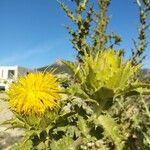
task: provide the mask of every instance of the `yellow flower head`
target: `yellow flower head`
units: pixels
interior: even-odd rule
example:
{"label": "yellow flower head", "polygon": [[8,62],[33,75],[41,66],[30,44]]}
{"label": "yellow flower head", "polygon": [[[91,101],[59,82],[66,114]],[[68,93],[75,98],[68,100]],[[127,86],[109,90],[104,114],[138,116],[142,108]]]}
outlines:
{"label": "yellow flower head", "polygon": [[57,105],[60,99],[59,90],[57,79],[52,73],[31,73],[24,77],[20,77],[17,81],[17,82],[12,84],[8,92],[9,99],[9,104],[11,109],[14,110],[19,113],[28,115],[31,114],[42,114],[46,111],[45,110],[49,108],[52,109]]}

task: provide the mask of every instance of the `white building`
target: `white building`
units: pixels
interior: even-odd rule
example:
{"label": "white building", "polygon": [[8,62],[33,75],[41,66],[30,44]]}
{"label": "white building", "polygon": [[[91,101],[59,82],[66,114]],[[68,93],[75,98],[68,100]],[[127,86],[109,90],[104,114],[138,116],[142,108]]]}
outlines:
{"label": "white building", "polygon": [[8,84],[11,83],[16,80],[19,76],[23,76],[25,75],[29,72],[31,72],[31,70],[23,67],[15,66],[0,66],[0,87],[5,86],[5,90],[6,89]]}

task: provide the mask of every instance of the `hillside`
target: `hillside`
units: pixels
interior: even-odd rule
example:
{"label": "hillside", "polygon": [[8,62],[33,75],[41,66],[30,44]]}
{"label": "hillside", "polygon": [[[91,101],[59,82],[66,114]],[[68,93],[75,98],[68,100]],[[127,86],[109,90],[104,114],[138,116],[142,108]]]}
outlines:
{"label": "hillside", "polygon": [[59,60],[54,63],[54,64],[47,66],[42,67],[37,69],[39,71],[50,71],[54,69],[56,74],[65,73],[71,74],[71,71],[60,61],[62,60]]}
{"label": "hillside", "polygon": [[148,82],[150,83],[150,69],[142,69],[139,75],[139,76],[141,80],[141,81]]}

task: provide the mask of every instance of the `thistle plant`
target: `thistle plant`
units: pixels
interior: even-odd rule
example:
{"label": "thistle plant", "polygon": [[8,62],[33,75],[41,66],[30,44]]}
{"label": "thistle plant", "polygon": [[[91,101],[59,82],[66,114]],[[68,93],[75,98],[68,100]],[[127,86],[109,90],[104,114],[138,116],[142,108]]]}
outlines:
{"label": "thistle plant", "polygon": [[47,109],[52,109],[56,106],[58,105],[60,98],[59,89],[57,79],[53,74],[47,73],[31,73],[27,75],[27,76],[19,78],[19,80],[15,83],[12,84],[8,92],[9,99],[10,97],[9,104],[11,109],[14,110],[19,113],[27,115],[34,114],[43,114],[46,110]]}
{"label": "thistle plant", "polygon": [[[66,65],[70,67],[73,72],[76,79],[77,83],[72,85],[74,86],[73,87],[80,82],[80,86],[85,96],[89,96],[90,98],[94,98],[96,99],[99,104],[101,102],[100,98],[107,99],[113,99],[113,97],[116,97],[122,95],[127,96],[125,95],[135,94],[139,93],[140,89],[140,85],[137,80],[134,79],[134,76],[137,74],[141,67],[141,65],[133,66],[131,61],[125,61],[121,55],[120,57],[120,53],[112,49],[109,49],[104,52],[97,53],[96,57],[94,57],[85,53],[84,59],[82,64],[79,64],[71,62],[64,62]],[[145,93],[148,91],[146,90],[142,92]],[[145,89],[146,89],[146,85],[145,84]],[[107,101],[106,104],[108,104]]]}
{"label": "thistle plant", "polygon": [[134,40],[133,39],[134,45],[134,49],[132,49],[132,56],[131,58],[133,62],[134,65],[135,63],[135,65],[142,62],[145,57],[144,55],[143,57],[143,53],[146,48],[147,48],[147,43],[146,32],[149,27],[149,23],[147,22],[148,14],[150,10],[150,1],[148,0],[136,0],[136,2],[139,8],[139,17],[140,25],[138,29],[138,41]]}
{"label": "thistle plant", "polygon": [[[95,20],[96,25],[93,31],[94,42],[89,44],[87,41],[86,45],[91,48],[87,51],[81,47],[77,50],[82,52],[82,63],[64,62],[72,71],[74,74],[73,78],[75,82],[67,91],[69,95],[80,97],[83,101],[88,102],[94,111],[92,115],[88,115],[88,119],[83,121],[84,122],[84,128],[89,138],[84,137],[86,142],[83,142],[82,149],[88,149],[88,147],[85,143],[88,143],[88,141],[96,140],[100,141],[100,145],[101,149],[121,149],[148,149],[149,145],[149,134],[147,122],[149,122],[149,119],[141,122],[139,118],[140,115],[143,119],[145,115],[149,118],[149,106],[146,101],[141,99],[140,95],[150,95],[150,86],[147,84],[140,83],[135,75],[142,69],[140,64],[144,57],[142,57],[144,51],[147,45],[146,40],[146,36],[145,32],[148,27],[146,18],[149,10],[149,5],[148,1],[136,1],[140,9],[140,19],[139,38],[139,42],[134,41],[135,45],[135,49],[130,60],[124,60],[122,51],[115,52],[118,50],[112,49],[114,45],[121,41],[121,37],[117,36],[106,35],[107,26],[109,19],[106,15],[107,10],[110,1],[103,1],[99,0],[100,13],[96,13],[97,15]],[[89,134],[93,127],[94,128],[100,127],[100,132],[97,128],[95,134],[92,136]],[[108,40],[112,40],[112,36],[115,40],[114,44],[108,45]],[[65,11],[69,17],[69,9],[67,8],[68,11]],[[136,98],[138,100],[137,105],[134,103]],[[91,37],[91,32],[88,32],[89,37]],[[79,1],[78,6],[83,1]],[[144,112],[139,112],[141,108]],[[93,20],[89,21],[89,25],[90,24]],[[117,130],[110,130],[110,128],[115,129]],[[70,32],[74,38],[74,34]],[[126,112],[125,108],[129,108]],[[141,107],[138,106],[143,103]],[[130,111],[134,112],[132,115]],[[131,139],[132,143],[129,143]]]}
{"label": "thistle plant", "polygon": [[[103,148],[104,144],[109,150],[113,148],[121,150],[128,147],[128,148],[132,148],[133,144],[137,148],[141,148],[144,146],[146,150],[149,147],[143,144],[144,140],[148,141],[149,137],[149,133],[146,132],[148,128],[147,122],[143,123],[139,120],[139,116],[145,117],[144,113],[140,113],[140,109],[145,112],[148,120],[149,112],[149,108],[148,104],[141,99],[140,95],[150,95],[150,85],[148,84],[141,83],[135,78],[137,74],[141,67],[140,65],[133,66],[131,60],[126,60],[119,53],[112,49],[109,49],[97,54],[96,57],[85,53],[84,59],[82,64],[79,64],[71,62],[64,62],[73,72],[75,81],[73,85],[69,87],[67,91],[70,95],[74,96],[79,97],[84,101],[89,104],[93,114],[83,114],[88,118],[84,119],[85,125],[84,129],[86,132],[87,138],[84,137],[82,143],[84,138],[88,141],[93,140],[97,141],[101,140],[103,144],[101,145]],[[127,143],[132,139],[134,134],[139,139],[131,144]],[[139,100],[138,104],[134,104],[135,98]],[[91,134],[93,127],[97,131],[93,134]],[[143,140],[140,139],[138,134],[141,134],[141,139],[143,135]],[[139,104],[143,105],[139,108]],[[137,143],[141,141],[141,145]],[[147,129],[144,132],[144,127]],[[109,141],[105,142],[106,138]],[[104,135],[100,137],[98,135]],[[126,112],[126,108],[128,109]],[[132,115],[130,111],[132,111]],[[128,117],[128,121],[126,120]],[[98,127],[100,128],[98,131]]]}
{"label": "thistle plant", "polygon": [[78,61],[81,62],[84,55],[84,52],[88,53],[92,53],[94,56],[97,50],[105,51],[104,50],[108,47],[112,47],[116,44],[117,44],[121,41],[121,37],[118,35],[114,33],[106,34],[108,22],[109,22],[109,18],[106,14],[110,3],[110,0],[98,0],[99,11],[97,13],[94,9],[93,5],[87,5],[89,4],[89,0],[73,0],[73,2],[76,6],[75,10],[73,11],[68,8],[61,0],[60,3],[67,16],[73,21],[76,26],[77,30],[69,26],[66,26],[66,27],[68,31],[71,36],[71,41],[73,45],[78,54],[77,55]]}
{"label": "thistle plant", "polygon": [[139,33],[139,44],[130,59],[125,59],[121,50],[117,50],[114,46],[121,41],[121,37],[113,33],[108,35],[106,34],[109,17],[106,15],[110,0],[98,0],[99,12],[95,11],[93,6],[90,6],[88,0],[72,0],[76,7],[75,11],[71,11],[68,7],[61,2],[60,3],[67,15],[77,26],[77,30],[67,26],[67,28],[73,39],[71,39],[73,46],[78,52],[77,56],[78,62],[63,61],[72,72],[71,77],[61,77],[60,75],[59,84],[55,75],[47,73],[42,73],[30,74],[25,77],[21,78],[15,83],[13,84],[8,93],[9,97],[10,108],[14,113],[14,118],[11,119],[5,122],[5,124],[11,124],[13,128],[18,127],[25,129],[25,134],[21,142],[12,148],[16,150],[34,149],[45,150],[49,149],[56,150],[129,150],[143,150],[148,150],[150,147],[150,108],[145,96],[150,95],[150,84],[140,82],[137,75],[141,68],[141,58],[146,46],[146,41],[145,30],[147,29],[147,25],[145,15],[149,9],[149,5],[148,1],[137,1],[137,3],[140,7],[141,29]]}
{"label": "thistle plant", "polygon": [[93,30],[92,35],[92,52],[95,53],[99,50],[99,51],[103,51],[108,48],[113,48],[115,44],[116,45],[120,43],[118,42],[121,42],[121,37],[118,35],[112,32],[113,33],[108,34],[106,33],[107,29],[107,26],[109,22],[109,16],[107,16],[107,11],[111,2],[111,0],[98,0],[99,11],[98,12],[94,11],[95,12],[94,16],[95,16],[93,20],[95,23],[94,29],[91,30]]}
{"label": "thistle plant", "polygon": [[60,92],[59,84],[56,77],[51,73],[31,73],[23,77],[20,77],[17,81],[10,86],[8,93],[9,98],[8,103],[10,107],[10,109],[14,114],[13,118],[3,123],[6,124],[11,124],[11,128],[21,128],[25,130],[25,132],[23,140],[19,144],[15,145],[13,149],[17,149],[21,150],[30,149],[33,147],[48,147],[48,139],[46,140],[47,136],[48,138],[49,131],[54,123],[58,116],[57,115],[59,111],[59,103],[61,97],[59,92]]}

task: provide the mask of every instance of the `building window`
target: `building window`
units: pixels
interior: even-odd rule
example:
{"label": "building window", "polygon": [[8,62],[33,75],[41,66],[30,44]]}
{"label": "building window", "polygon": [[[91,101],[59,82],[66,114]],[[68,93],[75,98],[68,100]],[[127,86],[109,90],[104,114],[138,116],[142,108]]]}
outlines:
{"label": "building window", "polygon": [[15,70],[8,70],[8,77],[9,79],[13,79],[15,74]]}

